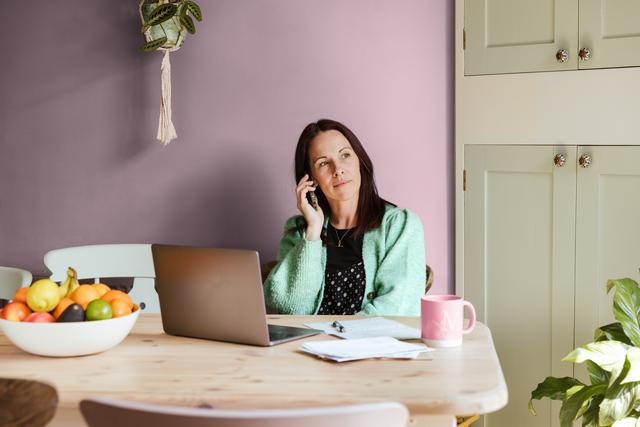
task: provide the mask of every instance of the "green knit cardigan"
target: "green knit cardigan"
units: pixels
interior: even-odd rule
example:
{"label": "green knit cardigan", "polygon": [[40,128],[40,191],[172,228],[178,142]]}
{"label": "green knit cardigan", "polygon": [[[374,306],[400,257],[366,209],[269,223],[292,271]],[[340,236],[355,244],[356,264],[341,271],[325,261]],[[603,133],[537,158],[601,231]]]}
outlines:
{"label": "green knit cardigan", "polygon": [[[377,228],[369,231],[364,235],[362,253],[366,278],[366,286],[360,314],[369,315],[401,315],[416,316],[420,314],[420,298],[424,294],[426,273],[423,227],[417,215],[407,210],[387,205],[381,225]],[[305,239],[304,231],[288,231],[296,226],[296,222],[301,216],[294,216],[285,223],[285,234],[281,240],[277,258],[278,264],[273,268],[264,284],[265,303],[282,314],[316,314],[323,300],[327,250],[320,240],[309,241]],[[327,218],[323,227],[327,227]]]}

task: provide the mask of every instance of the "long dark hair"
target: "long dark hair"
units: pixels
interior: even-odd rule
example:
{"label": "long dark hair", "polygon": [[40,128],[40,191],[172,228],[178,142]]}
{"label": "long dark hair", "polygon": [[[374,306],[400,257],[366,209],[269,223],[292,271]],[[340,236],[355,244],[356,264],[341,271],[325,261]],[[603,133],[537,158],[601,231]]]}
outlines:
{"label": "long dark hair", "polygon": [[[385,203],[393,204],[381,198],[378,193],[374,177],[373,164],[361,143],[354,133],[342,123],[328,119],[322,119],[306,126],[299,137],[295,153],[295,179],[296,185],[306,173],[312,178],[309,155],[309,147],[311,142],[318,134],[331,130],[335,130],[341,133],[349,142],[359,160],[361,180],[357,210],[356,214],[358,223],[353,233],[354,238],[381,225],[385,210]],[[319,205],[323,211],[325,217],[330,218],[330,206],[319,186],[315,190]],[[301,229],[307,225],[304,220],[297,224],[296,228]],[[322,241],[326,240],[324,235]]]}

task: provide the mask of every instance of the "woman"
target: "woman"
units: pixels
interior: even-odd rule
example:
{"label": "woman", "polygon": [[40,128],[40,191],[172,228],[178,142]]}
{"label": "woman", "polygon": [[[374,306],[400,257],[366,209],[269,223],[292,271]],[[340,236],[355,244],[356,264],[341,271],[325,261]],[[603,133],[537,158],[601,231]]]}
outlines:
{"label": "woman", "polygon": [[[401,209],[379,197],[374,180],[372,163],[357,137],[344,125],[338,122],[324,119],[310,124],[303,131],[296,147],[295,164],[297,206],[302,215],[294,216],[287,221],[278,253],[278,262],[265,282],[264,291],[266,304],[281,313],[292,314],[420,315],[420,299],[425,287],[425,262],[423,229],[418,216],[405,209]],[[312,198],[307,196],[311,192],[315,193],[317,205],[314,209]]]}

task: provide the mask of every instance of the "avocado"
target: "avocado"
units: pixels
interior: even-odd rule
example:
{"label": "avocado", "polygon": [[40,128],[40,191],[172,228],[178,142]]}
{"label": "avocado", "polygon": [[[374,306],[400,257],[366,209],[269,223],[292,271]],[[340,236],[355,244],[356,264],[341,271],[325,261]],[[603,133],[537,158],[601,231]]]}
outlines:
{"label": "avocado", "polygon": [[85,320],[85,312],[80,304],[71,304],[62,313],[57,320],[57,322],[80,322]]}

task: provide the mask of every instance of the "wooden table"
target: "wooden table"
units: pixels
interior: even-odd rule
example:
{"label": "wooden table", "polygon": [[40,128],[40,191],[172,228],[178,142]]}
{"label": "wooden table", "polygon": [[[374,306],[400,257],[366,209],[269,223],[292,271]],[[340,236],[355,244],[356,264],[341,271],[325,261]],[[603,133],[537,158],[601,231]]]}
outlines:
{"label": "wooden table", "polygon": [[[50,426],[66,426],[83,425],[78,408],[79,401],[89,395],[184,406],[207,404],[217,408],[284,408],[322,406],[389,401],[405,403],[411,413],[411,425],[451,424],[452,415],[484,414],[498,410],[507,404],[507,390],[489,330],[485,325],[477,323],[474,331],[465,337],[463,345],[453,349],[438,349],[416,360],[369,360],[338,363],[321,360],[298,350],[302,340],[265,348],[170,336],[163,333],[160,317],[156,314],[142,314],[129,336],[118,346],[101,354],[71,358],[48,358],[31,355],[18,350],[0,333],[0,376],[41,380],[56,385],[60,400],[59,411]],[[354,318],[345,316],[275,316],[269,316],[269,322],[286,325],[301,325],[306,322]],[[418,317],[393,318],[418,328]],[[317,335],[306,340],[328,340],[328,335]]]}

